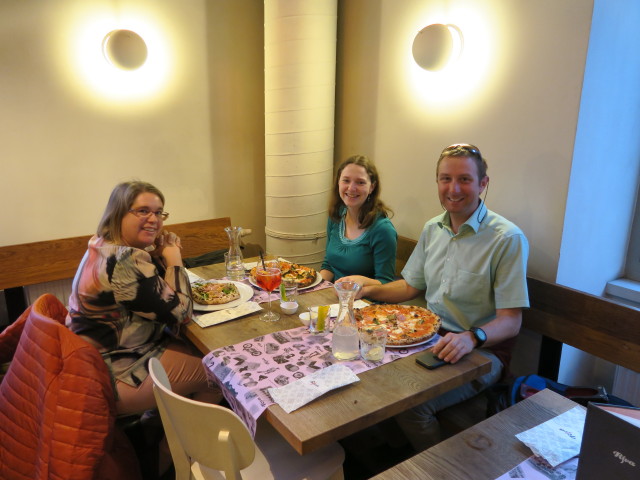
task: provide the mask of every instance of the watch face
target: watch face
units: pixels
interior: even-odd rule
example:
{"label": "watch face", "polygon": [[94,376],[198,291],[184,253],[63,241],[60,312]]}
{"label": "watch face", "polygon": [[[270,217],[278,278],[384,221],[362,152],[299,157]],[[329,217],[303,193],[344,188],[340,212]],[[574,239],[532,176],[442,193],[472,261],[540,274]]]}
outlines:
{"label": "watch face", "polygon": [[486,334],[483,329],[478,328],[475,332],[476,336],[484,342],[487,338]]}
{"label": "watch face", "polygon": [[474,335],[478,341],[478,342],[483,343],[486,341],[487,337],[485,331],[480,328],[474,327],[470,329]]}

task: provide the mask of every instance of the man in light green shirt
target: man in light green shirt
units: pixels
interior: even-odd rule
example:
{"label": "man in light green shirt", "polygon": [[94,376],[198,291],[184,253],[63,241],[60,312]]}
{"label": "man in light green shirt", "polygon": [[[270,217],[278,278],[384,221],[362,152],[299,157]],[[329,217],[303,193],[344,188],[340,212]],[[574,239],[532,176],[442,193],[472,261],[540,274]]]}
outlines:
{"label": "man in light green shirt", "polygon": [[426,223],[419,241],[402,273],[403,279],[383,285],[364,285],[359,295],[388,303],[398,303],[410,300],[424,294],[429,309],[441,316],[445,334],[432,349],[434,354],[447,362],[455,363],[475,348],[492,361],[492,372],[479,379],[405,412],[396,418],[417,452],[439,442],[439,428],[435,415],[438,411],[471,397],[498,380],[507,365],[513,340],[519,331],[522,317],[521,309],[529,306],[526,279],[526,267],[528,255],[528,242],[522,231],[515,225],[487,208],[479,197],[488,185],[487,166],[478,148],[467,144],[455,144],[444,149],[437,163],[436,177],[440,202],[446,211]]}

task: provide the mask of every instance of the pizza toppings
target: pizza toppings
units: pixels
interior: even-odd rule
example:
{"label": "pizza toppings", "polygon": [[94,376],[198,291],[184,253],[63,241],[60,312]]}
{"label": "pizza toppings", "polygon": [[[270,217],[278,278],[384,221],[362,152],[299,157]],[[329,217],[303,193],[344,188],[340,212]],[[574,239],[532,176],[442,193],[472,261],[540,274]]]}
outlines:
{"label": "pizza toppings", "polygon": [[232,283],[199,282],[195,282],[192,286],[192,298],[198,303],[208,305],[217,305],[231,302],[240,298],[240,293],[236,285]]}
{"label": "pizza toppings", "polygon": [[387,345],[396,346],[411,345],[425,342],[432,338],[440,328],[441,322],[440,317],[426,308],[408,305],[371,305],[356,310],[356,318],[359,328],[364,329],[368,327],[381,325],[385,327],[388,336]]}

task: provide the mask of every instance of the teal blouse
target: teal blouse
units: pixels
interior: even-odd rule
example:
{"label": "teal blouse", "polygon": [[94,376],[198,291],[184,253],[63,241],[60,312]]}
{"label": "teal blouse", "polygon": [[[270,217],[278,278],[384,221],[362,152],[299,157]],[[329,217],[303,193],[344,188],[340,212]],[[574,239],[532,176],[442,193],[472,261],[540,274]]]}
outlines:
{"label": "teal blouse", "polygon": [[395,279],[395,266],[397,243],[397,233],[391,221],[386,217],[381,216],[357,238],[352,240],[344,237],[345,224],[343,216],[340,222],[333,222],[330,217],[327,224],[327,241],[325,258],[321,268],[331,271],[334,275],[334,280],[350,275],[360,275],[379,280],[383,283],[387,283]]}

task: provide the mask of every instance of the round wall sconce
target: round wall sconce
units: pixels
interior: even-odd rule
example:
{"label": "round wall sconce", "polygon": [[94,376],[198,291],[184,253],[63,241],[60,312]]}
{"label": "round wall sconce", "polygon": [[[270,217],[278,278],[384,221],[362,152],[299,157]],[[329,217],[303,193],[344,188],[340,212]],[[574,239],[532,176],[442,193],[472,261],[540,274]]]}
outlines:
{"label": "round wall sconce", "polygon": [[415,37],[412,48],[413,57],[417,64],[423,69],[431,71],[437,71],[441,70],[451,62],[458,58],[462,51],[463,43],[462,33],[459,28],[454,25],[432,24],[422,29]]}
{"label": "round wall sconce", "polygon": [[134,70],[142,66],[146,62],[148,52],[146,44],[142,38],[134,31],[122,30],[113,30],[106,35],[102,43],[103,53],[105,57],[110,63],[118,68],[125,70]]}

